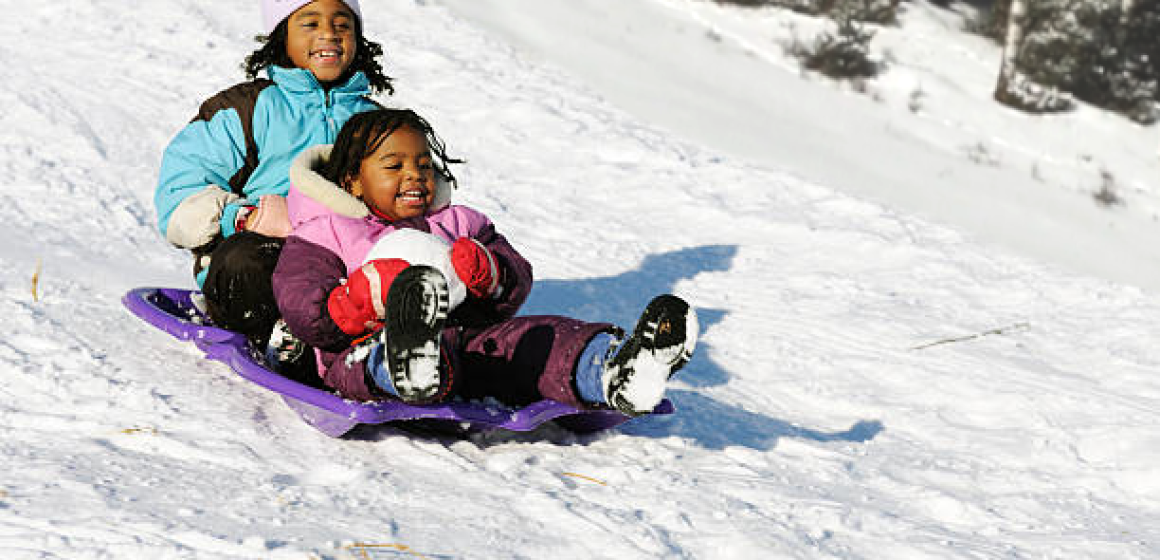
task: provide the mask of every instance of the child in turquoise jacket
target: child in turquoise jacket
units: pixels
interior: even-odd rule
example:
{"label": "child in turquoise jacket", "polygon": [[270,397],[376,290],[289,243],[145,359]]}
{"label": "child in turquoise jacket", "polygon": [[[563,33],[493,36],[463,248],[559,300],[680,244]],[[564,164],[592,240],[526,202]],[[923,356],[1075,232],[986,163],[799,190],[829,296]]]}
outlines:
{"label": "child in turquoise jacket", "polygon": [[[289,188],[288,168],[298,154],[311,145],[333,143],[339,129],[352,115],[379,107],[370,94],[393,90],[377,59],[383,54],[381,46],[364,38],[358,0],[261,0],[266,35],[258,38],[264,45],[247,57],[244,65],[249,81],[230,87],[205,101],[192,121],[179,132],[164,152],[155,199],[159,228],[169,242],[194,253],[194,276],[204,291],[208,314],[216,325],[245,334],[259,347],[264,345],[278,317],[269,281],[289,225],[284,198]],[[267,78],[257,77],[265,69]]]}

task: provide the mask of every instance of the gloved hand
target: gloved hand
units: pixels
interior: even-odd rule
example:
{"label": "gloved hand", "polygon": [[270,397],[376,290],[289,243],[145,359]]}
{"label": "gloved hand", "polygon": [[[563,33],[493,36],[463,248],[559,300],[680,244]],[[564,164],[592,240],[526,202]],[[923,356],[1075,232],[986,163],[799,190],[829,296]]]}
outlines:
{"label": "gloved hand", "polygon": [[271,237],[286,238],[292,230],[289,219],[286,198],[278,195],[264,195],[260,197],[258,206],[252,208],[245,217],[242,229]]}
{"label": "gloved hand", "polygon": [[499,285],[499,272],[496,258],[487,248],[477,241],[467,236],[456,240],[451,249],[451,261],[457,275],[461,279],[471,295],[478,298],[489,297],[495,293]]}
{"label": "gloved hand", "polygon": [[378,327],[385,318],[385,307],[386,299],[391,283],[400,272],[410,265],[404,259],[390,258],[369,261],[350,275],[346,283],[333,289],[328,297],[327,308],[332,319],[345,334],[357,337]]}

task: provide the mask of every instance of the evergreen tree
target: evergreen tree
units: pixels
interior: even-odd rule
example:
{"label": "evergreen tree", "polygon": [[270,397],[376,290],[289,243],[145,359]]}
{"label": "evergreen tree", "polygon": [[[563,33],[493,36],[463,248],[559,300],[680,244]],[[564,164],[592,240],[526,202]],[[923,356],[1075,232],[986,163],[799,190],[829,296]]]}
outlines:
{"label": "evergreen tree", "polygon": [[1045,92],[1061,90],[1092,105],[1120,112],[1137,121],[1147,123],[1155,121],[1160,57],[1160,0],[1010,0],[1004,62],[995,94],[996,99],[1007,104],[1027,109],[1053,110],[1058,108],[1034,99],[1027,92],[1034,90]]}

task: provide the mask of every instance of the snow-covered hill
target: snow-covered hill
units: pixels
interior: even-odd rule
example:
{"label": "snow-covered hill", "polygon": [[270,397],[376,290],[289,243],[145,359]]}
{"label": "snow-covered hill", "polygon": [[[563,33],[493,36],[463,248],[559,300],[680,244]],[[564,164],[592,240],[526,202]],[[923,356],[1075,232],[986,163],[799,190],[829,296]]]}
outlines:
{"label": "snow-covered hill", "polygon": [[[439,0],[443,4],[517,46],[524,56],[562,66],[612,103],[649,122],[714,149],[967,231],[976,239],[1077,272],[1160,291],[1160,201],[1157,129],[1129,124],[1123,118],[1085,107],[1066,115],[1034,116],[998,107],[992,99],[1001,53],[998,46],[961,31],[973,9],[961,2],[942,9],[920,0],[900,4],[901,27],[872,27],[871,51],[888,69],[858,91],[803,72],[785,50],[790,43],[810,44],[823,31],[833,32],[834,23],[778,9],[743,9],[706,0],[638,0],[613,4],[564,0]],[[1112,208],[1101,207],[1092,196],[1106,186],[1122,200]]]}
{"label": "snow-covered hill", "polygon": [[[137,284],[189,285],[187,256],[167,246],[154,230],[151,199],[160,151],[203,98],[237,80],[259,22],[256,3],[154,1],[147,8],[105,0],[8,6],[22,18],[15,38],[5,42],[0,97],[0,221],[6,224],[0,258],[0,454],[0,557],[7,558],[973,558],[1153,558],[1160,555],[1160,380],[1160,301],[1136,288],[1071,274],[980,243],[960,232],[671,133],[606,101],[588,81],[522,53],[444,8],[421,0],[363,2],[369,35],[384,42],[400,94],[385,102],[418,108],[465,160],[458,199],[486,211],[535,265],[539,280],[526,313],[559,313],[629,324],[652,293],[673,290],[693,301],[702,313],[703,345],[671,390],[676,416],[640,419],[602,435],[579,437],[550,426],[530,434],[486,434],[463,440],[417,436],[389,427],[360,430],[352,439],[332,440],[307,427],[275,397],[122,311],[119,296]],[[1073,121],[1081,134],[1093,134],[1087,117]],[[784,87],[803,87],[787,72]]]}

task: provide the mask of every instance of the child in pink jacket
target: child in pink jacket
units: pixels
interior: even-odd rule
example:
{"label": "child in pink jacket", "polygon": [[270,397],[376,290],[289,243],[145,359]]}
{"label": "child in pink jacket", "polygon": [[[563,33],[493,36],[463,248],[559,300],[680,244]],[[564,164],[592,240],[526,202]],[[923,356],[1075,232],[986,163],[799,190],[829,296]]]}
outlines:
{"label": "child in pink jacket", "polygon": [[[443,144],[426,121],[412,111],[384,109],[354,115],[340,132],[334,146],[318,146],[305,152],[291,168],[288,200],[292,229],[272,278],[278,306],[291,332],[316,349],[323,383],[349,398],[361,400],[396,398],[413,403],[437,402],[453,396],[464,398],[493,397],[513,406],[548,398],[580,407],[612,407],[630,416],[651,412],[663,397],[667,379],[690,359],[698,333],[696,313],[677,296],[661,295],[649,303],[630,336],[608,323],[591,323],[561,316],[516,316],[532,287],[532,268],[482,212],[450,203],[453,178]],[[467,299],[451,310],[446,277],[435,268],[393,257],[365,260],[370,249],[386,237],[407,228],[428,233],[445,242],[454,278],[466,287]]]}

